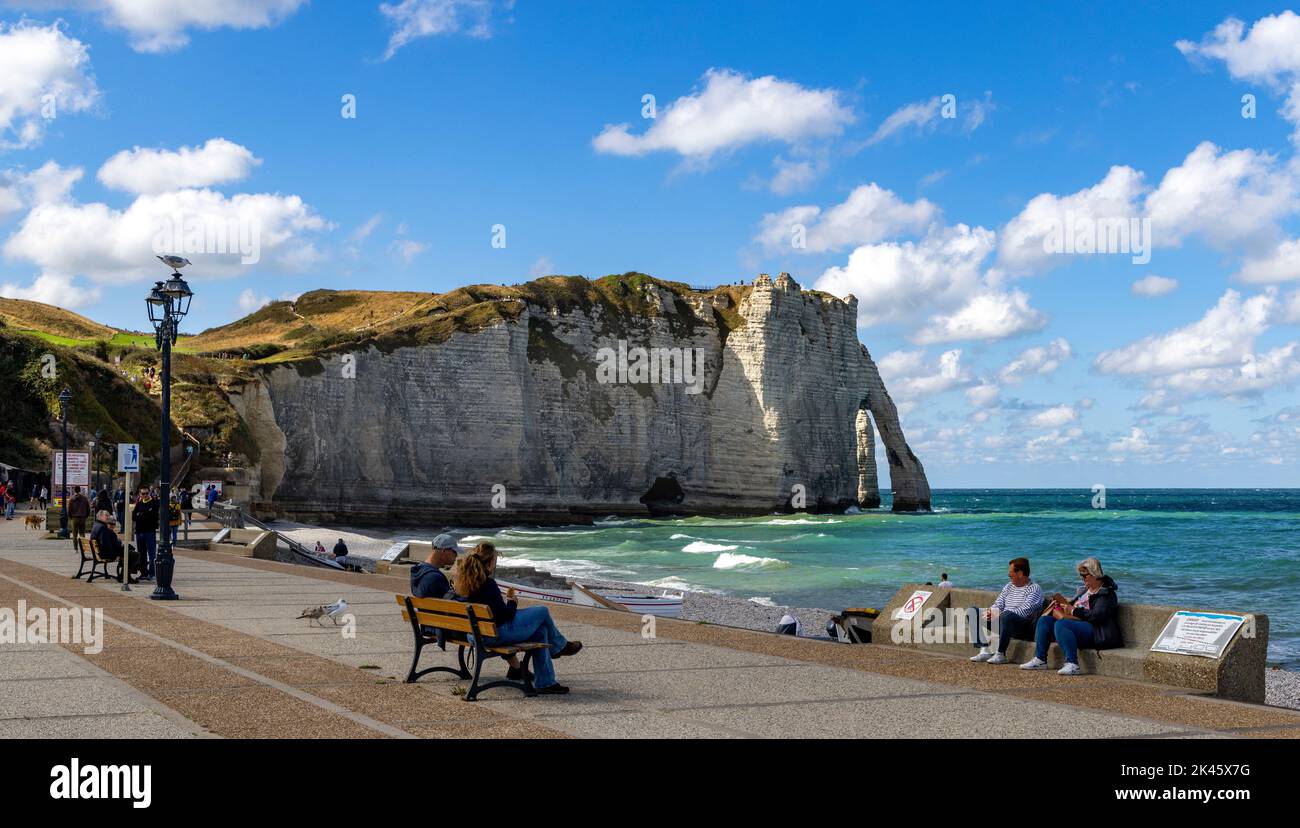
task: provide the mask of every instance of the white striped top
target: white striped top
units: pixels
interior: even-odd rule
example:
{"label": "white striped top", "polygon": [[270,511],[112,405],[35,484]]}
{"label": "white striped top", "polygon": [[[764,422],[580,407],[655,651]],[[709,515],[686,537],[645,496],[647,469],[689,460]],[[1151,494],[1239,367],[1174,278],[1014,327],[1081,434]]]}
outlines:
{"label": "white striped top", "polygon": [[1031,581],[1022,587],[1017,587],[1009,582],[1004,586],[992,607],[1000,611],[1009,611],[1027,619],[1032,619],[1041,609],[1044,598],[1042,591],[1038,584]]}

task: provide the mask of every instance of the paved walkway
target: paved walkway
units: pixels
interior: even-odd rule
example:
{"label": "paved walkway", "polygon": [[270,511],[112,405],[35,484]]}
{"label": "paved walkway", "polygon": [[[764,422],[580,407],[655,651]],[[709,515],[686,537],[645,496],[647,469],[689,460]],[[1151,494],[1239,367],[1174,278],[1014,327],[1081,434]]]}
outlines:
{"label": "paved walkway", "polygon": [[[113,582],[72,580],[78,558],[69,544],[0,520],[0,607],[102,607],[106,622],[102,652],[86,653],[81,645],[0,644],[0,736],[435,737],[852,737],[905,738],[1094,736],[1217,737],[1228,735],[1300,737],[1300,713],[1191,696],[1167,688],[1093,676],[1072,680],[889,647],[837,645],[660,618],[654,638],[643,638],[639,617],[596,609],[553,607],[565,634],[586,644],[582,654],[556,664],[572,695],[529,699],[509,690],[488,691],[473,705],[458,696],[466,682],[436,673],[411,686],[401,683],[411,656],[410,634],[392,595],[405,590],[404,578],[337,572],[181,550],[174,584],[183,601],[149,602],[149,584],[124,594]],[[344,597],[355,619],[355,636],[294,617],[304,608]],[[426,649],[425,666],[455,658]],[[504,669],[495,661],[485,671]]]}

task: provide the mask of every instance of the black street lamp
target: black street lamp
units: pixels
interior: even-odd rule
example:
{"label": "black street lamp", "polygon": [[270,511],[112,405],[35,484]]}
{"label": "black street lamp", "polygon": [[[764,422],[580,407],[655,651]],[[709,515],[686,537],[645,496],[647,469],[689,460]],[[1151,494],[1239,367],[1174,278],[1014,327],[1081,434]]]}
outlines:
{"label": "black street lamp", "polygon": [[102,448],[102,443],[103,435],[102,430],[97,429],[94,435],[95,439],[91,444],[92,452],[92,464],[94,485],[93,487],[97,493],[100,489],[100,480],[98,455]]}
{"label": "black street lamp", "polygon": [[68,441],[67,418],[67,410],[72,397],[70,389],[66,388],[58,395],[63,442],[61,471],[62,475],[61,490],[61,505],[59,538],[65,539],[69,538],[68,519],[68,489],[67,476],[68,468],[67,459]]}
{"label": "black street lamp", "polygon": [[155,327],[157,347],[162,351],[161,420],[161,460],[159,516],[160,541],[155,564],[156,587],[150,598],[154,600],[176,600],[180,598],[171,587],[174,565],[170,535],[168,528],[171,480],[170,447],[170,373],[171,347],[176,341],[179,324],[189,309],[192,292],[177,270],[191,263],[178,257],[159,257],[161,261],[176,269],[167,283],[157,282],[146,298],[150,321]]}

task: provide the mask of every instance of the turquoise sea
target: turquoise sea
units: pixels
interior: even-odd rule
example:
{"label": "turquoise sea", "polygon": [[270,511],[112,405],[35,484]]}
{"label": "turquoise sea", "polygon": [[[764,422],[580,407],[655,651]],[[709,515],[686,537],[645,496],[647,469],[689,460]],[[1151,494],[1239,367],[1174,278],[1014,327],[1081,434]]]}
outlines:
{"label": "turquoise sea", "polygon": [[988,490],[935,490],[932,514],[893,514],[887,508],[858,514],[769,516],[737,519],[702,518],[638,520],[608,518],[592,527],[514,528],[489,532],[504,553],[570,576],[602,577],[662,586],[703,590],[779,604],[830,608],[883,605],[901,583],[934,581],[945,571],[957,585],[996,589],[1006,581],[1006,561],[1021,554],[1031,559],[1034,578],[1048,591],[1068,591],[1077,581],[1075,562],[1095,555],[1119,585],[1121,601],[1261,612],[1270,615],[1270,662],[1300,669],[1300,489],[1111,489],[1106,492],[1106,509],[1094,509],[1091,490]]}

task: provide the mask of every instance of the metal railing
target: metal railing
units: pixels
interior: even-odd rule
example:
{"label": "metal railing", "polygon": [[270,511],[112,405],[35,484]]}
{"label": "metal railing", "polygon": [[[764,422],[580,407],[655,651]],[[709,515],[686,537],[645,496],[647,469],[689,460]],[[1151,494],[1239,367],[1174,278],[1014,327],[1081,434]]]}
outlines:
{"label": "metal railing", "polygon": [[320,554],[284,534],[237,506],[215,507],[210,514],[226,528],[239,529],[252,527],[273,533],[276,537],[278,543],[284,545],[291,552],[310,561],[324,561]]}

